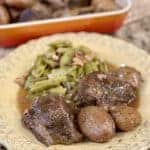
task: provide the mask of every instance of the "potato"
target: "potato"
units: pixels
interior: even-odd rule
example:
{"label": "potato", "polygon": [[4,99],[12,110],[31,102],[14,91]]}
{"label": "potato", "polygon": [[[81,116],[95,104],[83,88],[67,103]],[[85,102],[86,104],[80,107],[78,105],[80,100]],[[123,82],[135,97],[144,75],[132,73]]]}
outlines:
{"label": "potato", "polygon": [[136,127],[141,123],[141,116],[138,111],[134,108],[127,106],[123,105],[121,106],[115,106],[111,108],[110,112],[116,124],[116,127],[122,131],[128,131],[132,130]]}
{"label": "potato", "polygon": [[115,124],[113,120],[110,115],[106,112],[105,111],[102,107],[93,106],[90,106],[82,108],[78,116],[78,122],[81,132],[90,140],[94,142],[99,142],[97,143],[105,142],[109,141],[111,138],[115,136]]}

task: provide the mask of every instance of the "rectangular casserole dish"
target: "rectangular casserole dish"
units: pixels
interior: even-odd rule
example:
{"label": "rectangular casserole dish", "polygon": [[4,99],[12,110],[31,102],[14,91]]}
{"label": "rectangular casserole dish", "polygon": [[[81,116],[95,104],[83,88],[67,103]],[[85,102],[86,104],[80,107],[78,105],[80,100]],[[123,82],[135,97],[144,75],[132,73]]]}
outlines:
{"label": "rectangular casserole dish", "polygon": [[116,2],[120,5],[121,5],[122,9],[114,11],[106,12],[102,12],[90,14],[75,16],[63,18],[49,19],[45,20],[28,22],[22,23],[17,23],[5,25],[0,25],[0,46],[5,47],[12,47],[18,45],[31,39],[46,35],[57,33],[70,32],[77,32],[82,31],[93,32],[108,33],[112,33],[119,29],[123,23],[131,7],[131,0],[116,0]]}

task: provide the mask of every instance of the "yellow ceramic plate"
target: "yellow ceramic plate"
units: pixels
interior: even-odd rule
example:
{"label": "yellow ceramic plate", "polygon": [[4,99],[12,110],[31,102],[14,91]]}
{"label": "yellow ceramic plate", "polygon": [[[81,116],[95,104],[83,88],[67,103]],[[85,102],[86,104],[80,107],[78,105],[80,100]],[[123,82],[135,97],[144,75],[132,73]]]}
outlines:
{"label": "yellow ceramic plate", "polygon": [[[19,47],[12,53],[7,57],[0,61],[0,143],[6,146],[10,150],[107,150],[145,150],[150,147],[150,57],[147,53],[140,49],[139,49],[132,45],[127,43],[107,36],[103,36],[98,34],[80,33],[76,34],[70,33],[68,34],[61,34],[42,38],[38,40],[34,40],[26,44]],[[56,40],[70,40],[76,46],[81,44],[87,46],[102,59],[104,59],[116,65],[125,64],[135,68],[139,70],[142,74],[144,80],[144,84],[142,86],[140,94],[140,105],[139,110],[142,115],[143,121],[141,125],[135,130],[131,132],[119,134],[113,139],[109,142],[104,144],[92,143],[86,143],[75,144],[68,146],[61,145],[51,146],[48,148],[46,147],[38,141],[36,139],[30,132],[22,126],[21,121],[21,115],[18,108],[17,98],[19,89],[19,87],[14,81],[17,77],[23,75],[31,66],[35,60],[38,55],[44,53],[48,48],[48,44]]]}

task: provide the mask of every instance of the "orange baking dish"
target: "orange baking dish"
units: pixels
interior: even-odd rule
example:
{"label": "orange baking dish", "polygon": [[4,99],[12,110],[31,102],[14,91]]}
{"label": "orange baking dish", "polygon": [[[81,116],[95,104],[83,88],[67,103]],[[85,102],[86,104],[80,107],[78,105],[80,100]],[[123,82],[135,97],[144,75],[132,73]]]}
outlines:
{"label": "orange baking dish", "polygon": [[112,33],[116,31],[123,23],[131,7],[131,0],[116,0],[117,3],[122,6],[122,9],[114,11],[108,12],[104,12],[89,14],[77,16],[68,17],[64,18],[49,19],[45,20],[28,22],[22,23],[17,23],[5,25],[0,25],[0,46],[5,47],[12,47],[27,41],[31,39],[46,35],[57,33],[70,32],[77,32],[82,31],[93,32],[108,33]]}

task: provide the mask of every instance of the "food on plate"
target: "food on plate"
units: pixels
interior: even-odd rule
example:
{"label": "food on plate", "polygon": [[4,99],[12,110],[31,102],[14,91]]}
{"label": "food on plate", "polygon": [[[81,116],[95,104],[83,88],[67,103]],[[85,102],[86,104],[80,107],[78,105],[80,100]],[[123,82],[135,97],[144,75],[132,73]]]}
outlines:
{"label": "food on plate", "polygon": [[58,41],[51,42],[48,46],[48,51],[38,56],[30,70],[25,73],[22,77],[15,79],[25,93],[27,104],[23,106],[23,123],[37,138],[41,142],[48,146],[55,144],[68,144],[77,143],[83,141],[84,137],[93,142],[101,143],[106,142],[113,138],[116,134],[116,128],[122,131],[129,131],[141,124],[141,117],[137,110],[137,107],[131,106],[132,103],[137,101],[142,80],[142,76],[140,72],[133,68],[127,66],[119,67],[105,61],[100,60],[95,53],[94,53],[87,47],[83,45],[78,45],[74,46],[72,42],[68,41]]}
{"label": "food on plate", "polygon": [[114,75],[117,75],[115,76],[122,80],[129,82],[132,86],[138,89],[139,88],[142,81],[141,74],[140,72],[139,72],[135,69],[131,67],[123,66],[125,67],[121,67],[114,72]]}
{"label": "food on plate", "polygon": [[[10,18],[5,24],[11,23],[22,22],[45,19],[62,17],[73,16],[77,15],[93,13],[98,12],[111,11],[119,9],[121,9],[121,6],[120,6],[113,0],[67,0],[2,0],[4,1],[0,2],[0,7],[3,7],[4,10],[8,12],[11,17]],[[5,18],[5,13],[3,13],[1,17],[4,18]],[[5,23],[1,23],[0,21],[0,24],[4,24]]]}
{"label": "food on plate", "polygon": [[87,47],[81,46],[77,47],[73,47],[72,43],[69,41],[63,41],[61,42],[57,41],[51,44],[50,43],[49,49],[46,53],[40,56],[36,59],[35,63],[26,79],[25,85],[25,89],[26,89],[28,94],[28,98],[32,100],[38,96],[40,96],[50,94],[56,94],[61,96],[63,95],[67,96],[71,103],[71,98],[74,91],[74,86],[78,83],[79,79],[85,75],[95,71],[107,71],[107,66],[105,66],[105,62],[102,62],[93,55],[92,54]]}
{"label": "food on plate", "polygon": [[81,107],[89,105],[93,105],[97,104],[97,105],[106,107],[119,104],[128,104],[135,100],[137,95],[137,91],[131,84],[126,81],[120,80],[120,79],[115,77],[108,73],[94,72],[83,77],[79,82],[76,93],[76,97],[74,99],[77,106]]}
{"label": "food on plate", "polygon": [[29,110],[24,113],[23,118],[23,122],[26,127],[31,130],[34,134],[40,141],[48,146],[52,144],[69,144],[73,143],[80,142],[82,138],[81,134],[78,132],[74,124],[74,117],[70,109],[65,102],[62,97],[46,96],[45,97],[41,97],[35,100]]}
{"label": "food on plate", "polygon": [[115,135],[115,124],[112,118],[111,117],[103,108],[95,106],[89,106],[81,109],[80,113],[78,115],[78,122],[81,132],[89,139],[94,142],[98,142],[98,143],[110,141],[108,140],[112,139]]}
{"label": "food on plate", "polygon": [[110,109],[110,112],[116,124],[116,126],[119,130],[124,131],[128,131],[132,130],[136,127],[141,123],[141,116],[137,110],[135,108],[124,105],[120,105],[122,106],[115,106]]}

